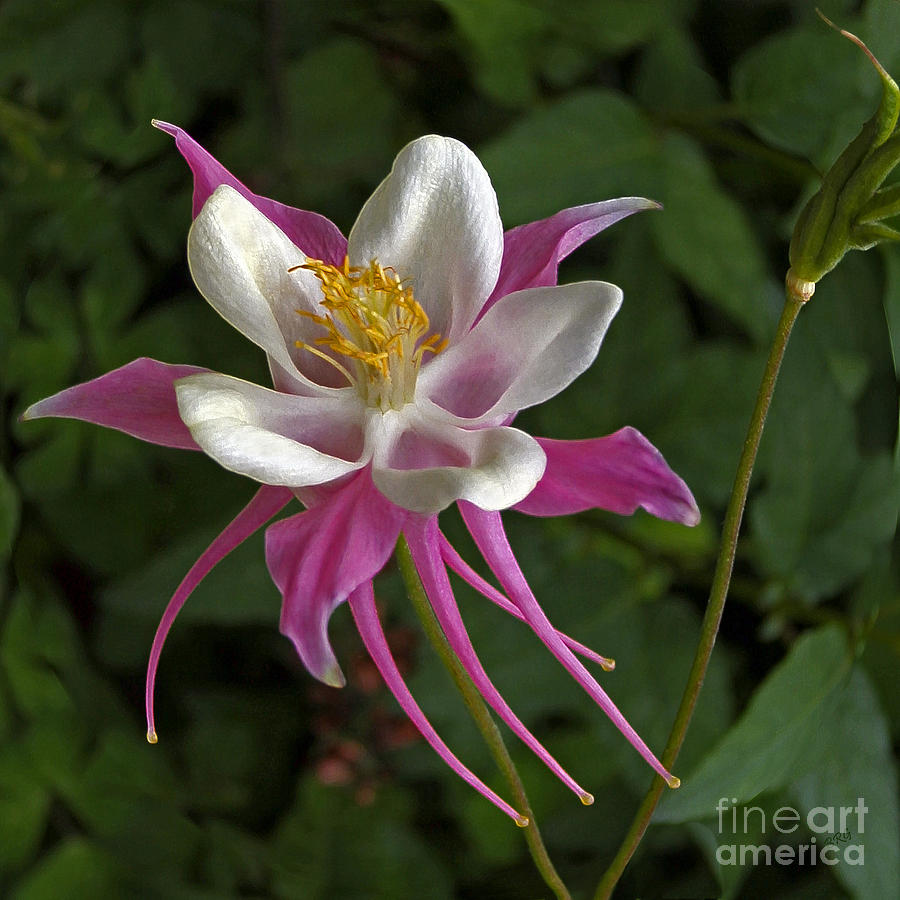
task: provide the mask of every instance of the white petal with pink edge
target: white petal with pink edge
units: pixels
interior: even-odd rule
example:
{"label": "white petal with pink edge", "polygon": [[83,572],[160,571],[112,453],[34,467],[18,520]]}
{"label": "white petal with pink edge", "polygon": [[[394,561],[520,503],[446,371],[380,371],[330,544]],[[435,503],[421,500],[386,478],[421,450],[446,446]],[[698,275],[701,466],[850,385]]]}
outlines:
{"label": "white petal with pink edge", "polygon": [[487,306],[491,306],[502,297],[517,290],[557,284],[559,262],[589,239],[620,220],[636,212],[661,208],[658,203],[643,198],[626,197],[563,209],[550,217],[512,228],[504,234],[504,255],[498,280]]}
{"label": "white petal with pink edge", "polygon": [[320,312],[321,285],[312,273],[300,268],[307,261],[305,252],[294,245],[284,233],[234,188],[222,184],[211,195],[194,221],[188,237],[188,261],[196,286],[209,303],[235,328],[260,347],[297,381],[296,391],[307,394],[322,393],[322,387],[336,384],[334,370],[316,356],[302,353],[295,345],[296,340],[313,343],[320,330],[308,317],[298,314],[298,310],[315,314]]}
{"label": "white petal with pink edge", "polygon": [[181,379],[175,386],[180,415],[199,446],[223,467],[266,484],[296,487],[325,483],[362,467],[368,461],[364,441],[362,408],[356,392],[351,389],[331,392],[329,396],[303,397],[281,393],[224,375],[209,373]]}
{"label": "white petal with pink edge", "polygon": [[589,367],[594,360],[610,323],[621,304],[622,292],[617,286],[603,282],[584,282],[562,286],[528,289],[510,294],[498,301],[462,340],[433,359],[421,370],[417,387],[419,393],[454,415],[475,422],[499,421],[521,409],[540,403],[557,394]]}
{"label": "white petal with pink edge", "polygon": [[506,508],[518,502],[531,492],[543,473],[546,462],[543,451],[533,438],[521,431],[508,427],[492,427],[470,430],[461,428],[442,410],[426,402],[426,406],[409,404],[401,410],[370,414],[367,439],[373,449],[373,480],[378,489],[396,505],[415,512],[433,514],[461,499],[468,500],[480,508],[494,510]]}

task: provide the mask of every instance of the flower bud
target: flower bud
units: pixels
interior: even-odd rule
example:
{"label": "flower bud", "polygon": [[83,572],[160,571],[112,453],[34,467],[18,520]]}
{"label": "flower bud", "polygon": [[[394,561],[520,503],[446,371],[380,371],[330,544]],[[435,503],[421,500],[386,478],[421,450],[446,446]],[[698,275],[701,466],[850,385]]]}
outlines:
{"label": "flower bud", "polygon": [[[900,240],[900,233],[881,221],[900,213],[900,186],[895,185],[880,191],[881,185],[900,160],[900,130],[896,129],[900,107],[900,90],[892,78],[860,39],[847,31],[840,30],[841,34],[861,48],[875,67],[882,81],[882,96],[878,109],[864,125],[858,136],[848,145],[825,175],[819,191],[807,202],[796,223],[790,246],[790,268],[786,282],[789,295],[805,303],[812,295],[816,283],[839,262],[849,249],[868,249],[878,243]],[[837,27],[822,15],[829,26]]]}

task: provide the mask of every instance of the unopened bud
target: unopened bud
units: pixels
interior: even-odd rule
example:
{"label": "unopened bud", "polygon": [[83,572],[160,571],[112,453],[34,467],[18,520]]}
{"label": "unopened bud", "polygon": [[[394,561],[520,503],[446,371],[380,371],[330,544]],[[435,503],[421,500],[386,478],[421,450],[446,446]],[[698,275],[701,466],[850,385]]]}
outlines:
{"label": "unopened bud", "polygon": [[[806,204],[796,224],[790,246],[790,269],[787,279],[787,291],[798,300],[809,300],[816,283],[836,265],[849,249],[869,249],[880,242],[900,240],[900,233],[880,221],[900,213],[900,190],[896,185],[881,191],[881,185],[900,160],[900,132],[896,128],[900,111],[900,90],[892,78],[860,39],[847,31],[836,29],[863,50],[882,79],[882,96],[878,109],[825,175],[820,189]],[[828,19],[822,16],[829,25],[836,28]]]}

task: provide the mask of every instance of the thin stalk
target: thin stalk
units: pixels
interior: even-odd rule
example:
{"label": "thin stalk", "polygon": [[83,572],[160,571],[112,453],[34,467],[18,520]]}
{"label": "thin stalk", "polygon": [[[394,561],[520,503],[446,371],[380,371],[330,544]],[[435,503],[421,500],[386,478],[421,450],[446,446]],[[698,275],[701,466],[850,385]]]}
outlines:
{"label": "thin stalk", "polygon": [[[683,696],[661,760],[666,769],[671,771],[680,750],[697,702],[715,642],[729,588],[740,528],[754,465],[780,367],[791,332],[804,301],[789,293],[773,340],[744,443],[724,521],[719,553],[706,610],[701,626],[700,638]],[[601,880],[595,893],[595,900],[608,900],[614,888],[644,835],[665,786],[663,779],[657,776],[646,794],[616,855]]]}
{"label": "thin stalk", "polygon": [[571,900],[571,896],[549,857],[523,784],[499,731],[479,692],[465,671],[449,643],[432,610],[405,538],[401,535],[395,549],[395,556],[410,599],[429,640],[452,677],[472,717],[509,785],[518,808],[529,820],[523,831],[530,853],[545,882],[559,900]]}

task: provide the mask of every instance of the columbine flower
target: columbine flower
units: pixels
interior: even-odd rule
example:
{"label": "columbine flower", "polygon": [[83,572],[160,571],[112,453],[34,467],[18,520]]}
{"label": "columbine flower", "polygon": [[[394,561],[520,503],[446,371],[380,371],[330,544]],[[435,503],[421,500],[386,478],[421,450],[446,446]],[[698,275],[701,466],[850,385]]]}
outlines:
{"label": "columbine flower", "polygon": [[[609,669],[612,663],[555,629],[532,594],[507,542],[498,511],[510,507],[539,517],[566,514],[597,506],[628,515],[639,506],[662,518],[695,525],[700,515],[688,489],[641,434],[628,427],[606,437],[580,441],[536,439],[509,425],[518,411],[556,395],[591,364],[623,296],[617,287],[600,281],[556,286],[558,261],[602,228],[655,203],[632,197],[577,207],[504,233],[490,180],[476,157],[456,140],[428,135],[402,149],[389,175],[365,205],[347,240],[329,220],[252,194],[180,128],[154,123],[172,136],[194,173],[194,222],[188,238],[188,260],[196,286],[214,309],[267,354],[275,390],[194,367],[142,359],[32,405],[24,417],[68,416],[115,428],[157,444],[203,451],[226,468],[262,483],[254,498],[203,554],[179,586],[163,616],[152,647],[147,680],[148,740],[156,741],[152,697],[157,662],[169,627],[190,593],[215,564],[295,497],[307,508],[266,530],[267,567],[283,596],[281,627],[312,674],[333,687],[345,683],[327,636],[329,615],[345,599],[384,681],[420,731],[451,768],[520,824],[523,818],[459,762],[434,731],[406,687],[385,640],[374,602],[372,579],[387,562],[401,533],[405,535],[436,616],[466,670],[496,714],[586,803],[592,799],[535,739],[506,704],[481,666],[453,598],[446,567],[531,628],[658,773],[677,784],[625,720],[576,654]],[[480,578],[453,549],[439,529],[437,514],[454,501],[505,595]]]}

